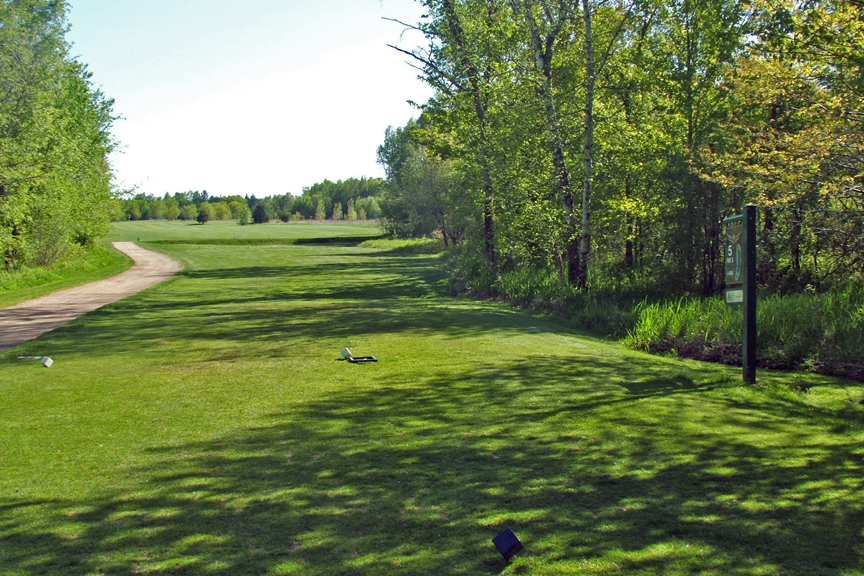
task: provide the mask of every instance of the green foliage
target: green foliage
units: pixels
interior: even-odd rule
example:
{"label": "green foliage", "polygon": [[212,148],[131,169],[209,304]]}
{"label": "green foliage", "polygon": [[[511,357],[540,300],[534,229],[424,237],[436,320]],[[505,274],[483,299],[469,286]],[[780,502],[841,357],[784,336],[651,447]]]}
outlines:
{"label": "green foliage", "polygon": [[243,206],[239,213],[238,220],[238,224],[242,226],[247,225],[251,223],[252,216],[251,212],[247,206]]}
{"label": "green foliage", "polygon": [[187,221],[196,219],[198,212],[194,204],[187,204],[180,209],[179,219]]}
{"label": "green foliage", "polygon": [[364,220],[369,219],[374,220],[379,218],[381,214],[381,209],[377,196],[371,196],[370,197],[357,199],[355,205],[358,212],[358,216],[360,220]]}
{"label": "green foliage", "polygon": [[422,237],[438,233],[443,239],[445,246],[460,244],[465,239],[467,224],[464,217],[465,210],[460,208],[459,202],[464,181],[455,170],[453,163],[431,155],[426,147],[420,143],[415,133],[418,125],[411,121],[406,128],[387,129],[384,143],[378,148],[378,160],[387,173],[387,188],[382,196],[381,213],[384,228],[394,235],[400,237]]}
{"label": "green foliage", "polygon": [[493,268],[477,243],[471,242],[451,251],[446,261],[450,277],[450,286],[452,294],[468,294],[480,298],[487,298],[493,296],[493,289],[497,276]]}
{"label": "green foliage", "polygon": [[[861,12],[857,2],[826,0],[810,3],[756,1],[745,6],[736,1],[651,3],[518,1],[493,5],[479,0],[427,0],[428,18],[417,25],[427,36],[429,46],[409,51],[436,94],[423,108],[421,119],[387,131],[378,155],[389,181],[384,221],[394,234],[422,236],[442,227],[430,214],[454,215],[467,241],[484,243],[485,258],[505,272],[515,267],[546,268],[570,284],[572,266],[618,270],[621,266],[680,294],[714,295],[722,289],[721,219],[751,201],[762,208],[760,277],[765,288],[777,292],[798,291],[811,284],[822,290],[855,282],[864,256],[861,194],[864,147]],[[597,68],[591,76],[586,43],[589,21]],[[575,190],[580,179],[591,198],[580,206]],[[598,122],[590,125],[585,112],[590,97]],[[448,186],[430,175],[447,171]],[[579,260],[574,260],[573,245],[579,241]],[[603,278],[589,273],[589,284]]]}
{"label": "green foliage", "polygon": [[[352,200],[357,211],[368,202],[374,202],[375,197],[381,194],[383,187],[383,181],[378,178],[351,178],[334,182],[326,180],[304,189],[302,195],[296,197],[292,197],[290,203],[285,203],[285,210],[290,214],[297,213],[304,219],[326,220],[328,212],[332,217],[332,211],[336,203],[340,203],[340,212],[343,216],[347,215],[348,205]],[[274,197],[277,201],[281,197]]]}
{"label": "green foliage", "polygon": [[759,5],[761,35],[737,61],[729,83],[733,113],[727,143],[708,154],[711,177],[763,208],[762,253],[762,282],[772,291],[800,291],[810,284],[822,290],[856,281],[864,261],[864,197],[860,192],[864,183],[864,90],[860,84],[861,68],[860,54],[864,52],[864,24],[859,7],[850,2],[821,1],[798,6],[784,6],[786,17],[778,22],[778,8],[772,4]]}
{"label": "green foliage", "polygon": [[352,197],[348,202],[347,208],[346,210],[345,219],[351,221],[357,220],[358,216],[355,206],[355,202]]}
{"label": "green foliage", "polygon": [[343,218],[342,209],[342,203],[338,202],[334,202],[331,214],[331,220],[340,220]]}
{"label": "green foliage", "polygon": [[214,218],[214,210],[210,203],[202,203],[199,209],[199,211],[196,219],[199,224],[204,224]]}
{"label": "green foliage", "polygon": [[261,202],[256,205],[252,211],[252,221],[257,224],[263,224],[269,222],[270,218],[270,214],[268,212],[266,204]]}
{"label": "green foliage", "polygon": [[269,218],[277,218],[284,222],[301,219],[326,219],[327,208],[341,201],[341,214],[348,220],[350,204],[354,206],[353,220],[377,219],[380,214],[380,208],[376,196],[382,193],[384,183],[381,179],[352,178],[335,182],[327,180],[304,190],[300,197],[289,193],[259,199],[254,196],[210,196],[207,191],[188,191],[171,194],[167,193],[160,199],[151,194],[128,194],[120,201],[121,213],[115,216],[114,220],[129,220],[172,219],[190,220],[195,219],[202,208],[212,209],[211,220],[236,219],[240,221],[244,208],[251,212],[259,205],[263,205]]}
{"label": "green foliage", "polygon": [[176,193],[172,196],[167,192],[161,200],[150,194],[144,194],[128,195],[120,201],[122,213],[115,220],[143,220],[158,219],[173,220],[177,219],[186,220],[196,219],[201,210],[207,211],[210,220],[238,219],[243,209],[249,207],[246,200],[238,196],[228,197],[211,197],[205,192],[190,191],[185,193]]}
{"label": "green foliage", "polygon": [[[860,284],[864,252],[864,33],[860,2],[844,0],[797,2],[676,1],[663,3],[522,0],[499,4],[477,0],[426,0],[427,16],[418,25],[428,45],[408,51],[435,92],[418,119],[386,132],[377,155],[387,174],[387,193],[382,197],[383,221],[389,232],[404,237],[437,234],[449,239],[437,214],[458,224],[462,247],[448,256],[455,290],[556,312],[607,334],[623,334],[641,317],[648,348],[693,350],[698,357],[732,361],[735,353],[728,309],[704,310],[690,298],[716,296],[722,289],[723,217],[739,212],[745,202],[759,205],[759,284],[765,295],[791,295],[813,290],[826,296]],[[764,352],[765,365],[812,366],[848,362],[850,356],[825,344],[835,329],[822,327],[772,337]],[[777,298],[777,316],[795,325],[797,300]],[[634,302],[666,300],[688,298],[672,308],[634,310]],[[569,291],[566,286],[581,285],[588,267],[586,293]],[[768,297],[763,314],[776,309]],[[581,180],[583,195],[581,207],[576,191]],[[655,328],[668,336],[647,335]]]}
{"label": "green foliage", "polygon": [[115,145],[110,133],[113,102],[92,86],[86,66],[70,56],[66,40],[65,2],[50,0],[13,0],[0,4],[0,170],[0,268],[11,269],[24,265],[49,266],[58,261],[75,245],[88,245],[105,233],[114,209],[110,167],[106,158]]}
{"label": "green foliage", "polygon": [[179,203],[175,199],[171,198],[167,198],[163,201],[164,209],[162,212],[164,218],[168,220],[174,220],[178,218],[180,213]]}
{"label": "green foliage", "polygon": [[230,214],[232,219],[241,219],[242,214],[248,211],[248,206],[245,202],[237,201],[230,201],[229,206]]}

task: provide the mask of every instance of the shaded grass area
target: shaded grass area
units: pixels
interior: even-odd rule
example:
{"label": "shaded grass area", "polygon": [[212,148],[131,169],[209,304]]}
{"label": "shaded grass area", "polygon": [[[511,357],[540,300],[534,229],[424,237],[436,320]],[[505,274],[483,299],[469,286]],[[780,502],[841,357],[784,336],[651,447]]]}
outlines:
{"label": "shaded grass area", "polygon": [[436,254],[441,253],[448,249],[444,244],[443,240],[436,238],[400,239],[379,238],[367,240],[360,245],[366,248],[382,248],[396,253],[411,254]]}
{"label": "shaded grass area", "polygon": [[[864,574],[862,406],[853,403],[864,391],[848,382],[810,375],[759,374],[766,389],[741,388],[737,369],[651,356],[592,339],[557,324],[498,304],[445,297],[439,287],[444,279],[437,257],[377,248],[337,245],[160,245],[188,267],[172,281],[110,306],[0,356],[0,447],[0,566],[9,574],[518,574]],[[489,540],[509,525],[527,545],[515,562],[506,566]],[[50,371],[14,361],[14,354],[49,352],[56,362]],[[357,354],[376,354],[380,363],[355,365],[335,360],[345,345]]]}
{"label": "shaded grass area", "polygon": [[200,238],[185,240],[176,239],[172,240],[151,240],[146,243],[155,245],[164,244],[223,245],[234,245],[238,246],[249,245],[283,245],[306,244],[359,244],[368,240],[371,236],[366,235],[362,236],[346,236],[298,238]]}
{"label": "shaded grass area", "polygon": [[[547,270],[518,269],[506,272],[493,272],[486,267],[485,261],[463,255],[447,258],[456,291],[504,300],[517,306],[548,312],[592,333],[620,339],[630,347],[655,353],[673,353],[681,357],[741,366],[743,308],[727,306],[721,296],[706,298],[682,297],[670,300],[668,294],[652,293],[650,279],[636,276],[629,285],[601,276],[596,268],[588,291],[562,285],[558,276]],[[864,288],[850,284],[845,289],[823,294],[760,295],[758,299],[757,364],[762,368],[801,370],[864,381]]]}

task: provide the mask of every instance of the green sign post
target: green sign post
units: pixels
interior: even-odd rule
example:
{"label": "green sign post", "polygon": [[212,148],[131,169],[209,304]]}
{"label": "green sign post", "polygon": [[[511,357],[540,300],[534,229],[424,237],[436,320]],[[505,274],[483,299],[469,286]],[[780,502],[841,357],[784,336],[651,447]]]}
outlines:
{"label": "green sign post", "polygon": [[744,321],[743,326],[743,380],[749,384],[756,384],[756,338],[757,334],[756,315],[756,206],[746,205],[742,214],[724,219],[726,240],[725,257],[725,279],[726,287],[724,298],[727,305],[743,306]]}

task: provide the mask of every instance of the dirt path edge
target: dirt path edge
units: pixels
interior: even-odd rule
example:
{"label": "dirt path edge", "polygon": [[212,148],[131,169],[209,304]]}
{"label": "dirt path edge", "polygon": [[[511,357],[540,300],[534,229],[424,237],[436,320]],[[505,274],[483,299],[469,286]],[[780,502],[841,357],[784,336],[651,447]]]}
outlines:
{"label": "dirt path edge", "polygon": [[182,269],[182,265],[166,255],[142,248],[131,242],[112,242],[113,246],[133,259],[134,266],[113,277],[53,293],[0,310],[0,352],[35,338],[97,308],[130,296],[170,278]]}

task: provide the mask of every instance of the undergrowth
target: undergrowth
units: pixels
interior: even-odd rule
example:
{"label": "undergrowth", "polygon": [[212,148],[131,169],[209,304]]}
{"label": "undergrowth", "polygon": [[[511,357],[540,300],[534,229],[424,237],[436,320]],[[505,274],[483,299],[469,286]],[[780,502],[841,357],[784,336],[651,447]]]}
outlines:
{"label": "undergrowth", "polygon": [[595,290],[587,291],[564,285],[556,274],[542,269],[519,269],[507,272],[493,272],[480,258],[465,258],[457,253],[450,253],[446,261],[451,274],[451,292],[458,294],[468,294],[475,297],[499,299],[519,307],[550,313],[592,333],[615,338],[623,338],[635,324],[637,318],[636,305],[638,301],[621,292]]}
{"label": "undergrowth", "polygon": [[[763,368],[800,369],[864,380],[864,289],[849,288],[827,294],[800,294],[784,296],[772,295],[760,298],[757,305],[757,364]],[[687,299],[662,303],[644,303],[638,306],[638,320],[625,342],[633,348],[654,352],[672,352],[683,357],[741,365],[742,313],[740,307],[729,307],[719,298]]]}
{"label": "undergrowth", "polygon": [[97,243],[90,247],[75,247],[67,251],[67,256],[50,267],[22,267],[12,270],[0,270],[0,305],[4,305],[9,297],[14,293],[47,287],[51,287],[68,282],[80,277],[86,281],[90,279],[90,275],[104,270],[113,271],[118,257],[110,252],[108,247],[101,243]]}

